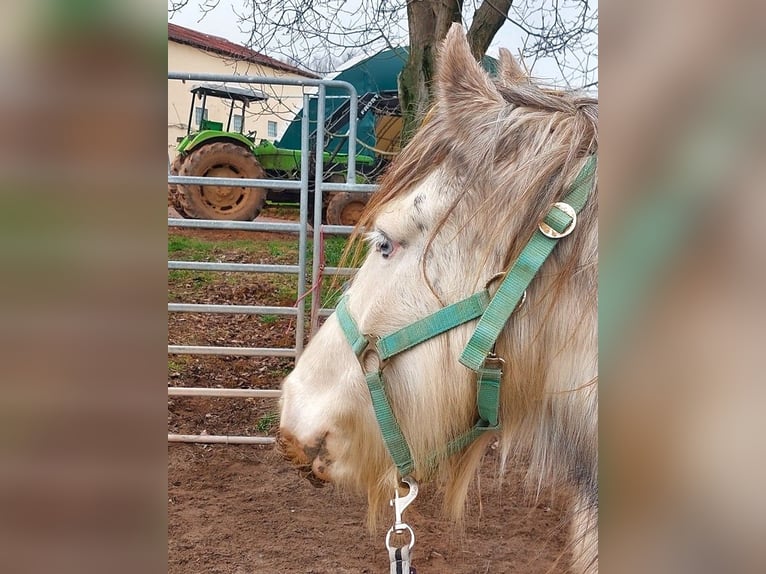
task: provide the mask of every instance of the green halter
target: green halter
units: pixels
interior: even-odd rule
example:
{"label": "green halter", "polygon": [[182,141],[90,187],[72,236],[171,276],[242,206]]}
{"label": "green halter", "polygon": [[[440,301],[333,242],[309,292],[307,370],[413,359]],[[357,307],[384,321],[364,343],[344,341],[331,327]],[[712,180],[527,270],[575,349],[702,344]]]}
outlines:
{"label": "green halter", "polygon": [[[382,371],[388,359],[423,342],[470,321],[480,319],[459,360],[464,365],[477,373],[477,402],[478,420],[473,428],[451,441],[445,448],[445,455],[449,456],[463,449],[486,431],[496,430],[500,427],[498,417],[503,360],[493,355],[493,348],[510,316],[523,300],[526,289],[559,240],[572,232],[576,225],[576,215],[584,206],[591,189],[596,167],[596,157],[590,155],[563,201],[553,204],[528,243],[503,279],[493,298],[486,289],[437,311],[386,336],[376,337],[362,333],[349,313],[345,296],[336,306],[336,317],[363,370],[377,420],[386,446],[402,477],[409,475],[414,469],[411,452],[398,424],[385,391]],[[377,369],[366,371],[365,358],[373,352],[378,358]]]}

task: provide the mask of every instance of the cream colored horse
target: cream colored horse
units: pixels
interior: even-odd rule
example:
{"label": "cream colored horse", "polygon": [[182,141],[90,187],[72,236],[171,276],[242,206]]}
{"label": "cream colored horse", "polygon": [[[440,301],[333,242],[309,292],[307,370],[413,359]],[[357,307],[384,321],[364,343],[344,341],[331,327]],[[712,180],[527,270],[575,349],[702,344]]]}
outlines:
{"label": "cream colored horse", "polygon": [[[490,279],[511,266],[552,204],[562,199],[588,157],[597,153],[597,101],[583,96],[537,88],[507,51],[501,51],[501,78],[494,83],[472,58],[462,28],[454,25],[442,46],[436,80],[437,102],[435,109],[388,173],[363,222],[371,249],[346,294],[348,311],[364,334],[383,336],[489,286],[491,291],[498,285]],[[501,431],[486,433],[461,453],[437,458],[448,442],[472,427],[476,417],[476,375],[457,361],[477,322],[466,323],[395,356],[384,367],[385,386],[393,411],[411,451],[417,480],[443,479],[447,484],[447,510],[459,518],[468,488],[489,443],[498,439],[504,459],[530,461],[530,485],[562,480],[574,485],[572,550],[575,572],[597,572],[597,187],[595,183],[572,234],[560,241],[528,288],[526,301],[510,318],[497,341],[496,353],[505,360],[499,415]],[[384,445],[360,364],[333,314],[313,338],[283,386],[280,438],[281,451],[316,481],[329,481],[366,492],[373,510],[391,497],[400,477]]]}

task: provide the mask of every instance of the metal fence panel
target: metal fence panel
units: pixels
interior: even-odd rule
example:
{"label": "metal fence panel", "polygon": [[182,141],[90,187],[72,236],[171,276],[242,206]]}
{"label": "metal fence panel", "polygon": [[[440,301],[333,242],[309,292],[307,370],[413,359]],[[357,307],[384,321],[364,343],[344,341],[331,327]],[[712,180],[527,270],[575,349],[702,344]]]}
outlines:
{"label": "metal fence panel", "polygon": [[[294,85],[317,88],[317,117],[314,189],[314,205],[309,207],[309,178],[311,157],[309,139],[309,103],[311,96],[304,91],[301,124],[301,177],[299,181],[291,180],[197,177],[167,175],[170,184],[210,185],[290,189],[300,191],[299,223],[250,221],[199,220],[168,218],[168,226],[176,228],[239,230],[298,234],[298,262],[294,265],[260,264],[184,261],[168,261],[168,269],[213,272],[279,273],[297,274],[297,302],[291,307],[252,305],[223,305],[180,303],[168,303],[168,313],[217,313],[287,315],[295,317],[295,342],[292,348],[270,348],[182,345],[168,345],[168,353],[180,355],[222,355],[260,357],[269,356],[298,358],[303,350],[307,298],[311,297],[309,320],[311,334],[318,329],[320,317],[329,315],[333,310],[321,308],[321,280],[325,275],[351,275],[355,269],[324,266],[323,239],[326,234],[350,235],[353,227],[322,224],[323,193],[333,191],[372,193],[378,186],[356,183],[356,154],[357,94],[353,85],[340,81],[170,72],[167,77],[171,80],[231,83]],[[341,88],[349,93],[348,160],[346,183],[323,181],[324,164],[322,143],[325,139],[325,111],[326,91],[328,87]],[[247,397],[279,397],[280,390],[168,387],[168,396]],[[275,440],[270,437],[248,437],[168,434],[170,442],[206,442],[230,444],[271,444]],[[312,281],[317,287],[307,285],[308,209],[314,209],[314,221],[321,223],[313,227]]]}

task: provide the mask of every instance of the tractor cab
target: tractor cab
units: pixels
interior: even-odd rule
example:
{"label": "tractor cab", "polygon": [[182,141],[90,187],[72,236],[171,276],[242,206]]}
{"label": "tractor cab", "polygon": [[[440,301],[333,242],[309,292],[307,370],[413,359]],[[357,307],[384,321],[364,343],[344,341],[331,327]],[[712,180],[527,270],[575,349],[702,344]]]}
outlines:
{"label": "tractor cab", "polygon": [[[199,84],[194,86],[191,90],[192,97],[187,126],[187,137],[182,139],[190,138],[198,132],[208,131],[244,134],[245,122],[245,111],[250,103],[267,100],[268,96],[259,90],[253,88],[230,85]],[[230,101],[225,128],[223,121],[211,120],[208,116],[209,109],[207,103],[208,97]],[[196,109],[198,118],[197,123],[199,127],[198,131],[193,131]],[[235,110],[241,110],[241,115],[234,116]],[[236,125],[231,124],[235,118],[241,118],[235,122]],[[196,104],[201,101],[201,106]]]}

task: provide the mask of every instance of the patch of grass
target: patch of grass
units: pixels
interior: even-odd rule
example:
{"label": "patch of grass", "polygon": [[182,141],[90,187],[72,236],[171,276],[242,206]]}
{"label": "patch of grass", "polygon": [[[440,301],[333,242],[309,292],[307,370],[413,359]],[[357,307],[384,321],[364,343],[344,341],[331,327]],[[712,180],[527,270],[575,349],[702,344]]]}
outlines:
{"label": "patch of grass", "polygon": [[326,265],[331,266],[337,266],[340,262],[341,256],[344,250],[348,240],[348,238],[343,236],[327,237],[324,244],[325,250],[325,257]]}
{"label": "patch of grass", "polygon": [[215,243],[185,236],[168,236],[168,253],[182,256],[187,259],[196,260],[203,260],[209,258],[212,254],[215,247]]}
{"label": "patch of grass", "polygon": [[263,210],[263,214],[269,216],[280,218],[297,219],[299,214],[299,204],[295,203],[284,203],[272,202],[267,200],[265,209]]}
{"label": "patch of grass", "polygon": [[181,283],[186,284],[191,283],[195,285],[206,285],[213,282],[213,272],[203,272],[191,270],[182,270],[174,269],[168,271],[168,282],[172,284],[175,283]]}
{"label": "patch of grass", "polygon": [[297,241],[290,239],[267,241],[260,240],[240,239],[217,241],[207,240],[177,235],[168,235],[168,253],[177,258],[196,261],[205,260],[214,260],[218,257],[235,253],[251,255],[255,258],[262,257],[289,257],[297,259]]}
{"label": "patch of grass", "polygon": [[168,359],[168,371],[171,373],[180,373],[183,367],[183,366],[180,362],[170,359]]}
{"label": "patch of grass", "polygon": [[280,300],[289,302],[294,303],[297,298],[297,286],[293,280],[288,283],[280,283],[275,286],[276,294]]}
{"label": "patch of grass", "polygon": [[258,432],[267,433],[276,428],[278,424],[278,413],[269,413],[259,418],[256,422],[255,427]]}
{"label": "patch of grass", "polygon": [[280,257],[284,256],[287,252],[287,246],[284,241],[279,242],[277,241],[270,241],[266,244],[269,254],[273,257]]}
{"label": "patch of grass", "polygon": [[279,317],[277,315],[267,314],[261,316],[261,322],[265,324],[272,324],[278,321]]}

